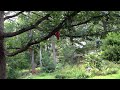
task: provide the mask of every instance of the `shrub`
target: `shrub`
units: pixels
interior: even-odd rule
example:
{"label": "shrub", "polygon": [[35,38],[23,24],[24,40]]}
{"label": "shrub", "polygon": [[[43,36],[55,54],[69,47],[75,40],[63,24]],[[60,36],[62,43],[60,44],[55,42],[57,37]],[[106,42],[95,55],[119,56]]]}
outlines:
{"label": "shrub", "polygon": [[115,46],[110,46],[105,49],[103,55],[103,59],[109,60],[110,61],[117,62],[117,64],[120,59],[120,55],[119,57],[120,53],[120,46],[114,45]]}
{"label": "shrub", "polygon": [[46,65],[48,66],[42,67],[42,70],[48,73],[54,72],[55,70],[55,66],[52,62],[51,64]]}
{"label": "shrub", "polygon": [[118,63],[118,62],[120,59],[120,41],[119,36],[120,38],[120,33],[109,33],[105,39],[104,38],[103,43],[102,47],[101,47],[104,52],[103,53],[102,58],[110,61],[114,61],[114,62]]}
{"label": "shrub", "polygon": [[[8,62],[9,66],[12,66],[12,68],[24,69],[28,69],[30,67],[30,63],[29,59],[25,53],[20,53],[22,54],[19,54],[13,57],[7,57],[7,64]],[[24,56],[24,54],[25,54],[25,55]]]}
{"label": "shrub", "polygon": [[106,73],[107,74],[116,74],[118,71],[118,69],[112,68],[110,69],[108,69]]}
{"label": "shrub", "polygon": [[17,79],[20,75],[19,76],[19,71],[17,69],[10,67],[8,67],[7,70],[7,78],[10,79]]}
{"label": "shrub", "polygon": [[69,64],[73,63],[73,56],[75,49],[74,47],[70,45],[71,46],[64,46],[62,51],[61,51],[63,55],[62,59],[61,59],[63,63],[69,63]]}
{"label": "shrub", "polygon": [[66,66],[58,72],[61,74],[57,74],[55,77],[55,78],[60,79],[69,79],[67,78],[72,79],[84,79],[89,77],[90,75],[85,71],[83,67],[78,66],[74,65],[75,66],[66,65]]}
{"label": "shrub", "polygon": [[55,68],[55,64],[54,66],[53,61],[50,57],[48,53],[44,53],[44,57],[42,59],[42,65],[43,63],[42,71],[44,71],[48,73],[54,72]]}
{"label": "shrub", "polygon": [[65,79],[67,77],[64,75],[55,75],[55,78],[58,79]]}
{"label": "shrub", "polygon": [[[102,61],[101,66],[101,70],[100,70],[96,68],[92,68],[92,71],[91,69],[92,76],[99,75],[97,76],[102,75],[115,74],[119,71],[119,65],[113,63],[113,62],[108,61],[104,60],[106,61]],[[111,68],[111,66],[112,66],[112,67]]]}
{"label": "shrub", "polygon": [[89,66],[93,68],[97,68],[97,69],[101,70],[102,66],[100,65],[102,65],[101,52],[97,52],[99,53],[94,53],[86,55],[85,58],[87,65],[88,66]]}

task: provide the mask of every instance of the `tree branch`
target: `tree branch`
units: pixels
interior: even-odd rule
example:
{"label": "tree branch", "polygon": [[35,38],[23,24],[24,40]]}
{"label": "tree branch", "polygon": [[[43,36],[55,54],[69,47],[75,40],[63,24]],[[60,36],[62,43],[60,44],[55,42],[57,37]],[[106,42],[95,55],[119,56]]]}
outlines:
{"label": "tree branch", "polygon": [[17,54],[22,52],[26,50],[32,45],[37,44],[43,41],[48,39],[49,38],[62,28],[64,23],[67,21],[65,20],[71,19],[69,18],[73,17],[78,13],[80,12],[78,11],[76,11],[74,12],[68,16],[66,17],[65,18],[61,23],[52,30],[49,31],[51,31],[48,35],[44,37],[39,40],[35,40],[31,42],[29,42],[24,46],[23,46],[18,50],[12,53],[8,53],[7,56],[13,56],[17,55]]}
{"label": "tree branch", "polygon": [[105,17],[103,16],[109,15],[107,14],[105,15],[101,15],[92,17],[89,19],[82,22],[80,22],[76,24],[69,26],[71,27],[78,26],[79,25],[86,24],[92,20],[98,18]]}
{"label": "tree branch", "polygon": [[21,11],[15,14],[10,16],[6,16],[4,19],[4,21],[11,18],[15,17],[24,12],[25,11]]}
{"label": "tree branch", "polygon": [[4,37],[6,38],[15,36],[30,30],[36,28],[36,26],[37,26],[43,21],[47,19],[50,15],[51,14],[47,14],[47,15],[38,20],[35,24],[32,25],[21,29],[15,32],[12,32],[4,33]]}
{"label": "tree branch", "polygon": [[76,35],[64,35],[67,37],[80,38],[88,36],[93,36],[102,35],[106,34],[110,32],[115,32],[120,31],[120,28],[118,28],[118,29],[106,31],[98,32],[88,34]]}
{"label": "tree branch", "polygon": [[9,47],[6,49],[21,49],[18,47]]}

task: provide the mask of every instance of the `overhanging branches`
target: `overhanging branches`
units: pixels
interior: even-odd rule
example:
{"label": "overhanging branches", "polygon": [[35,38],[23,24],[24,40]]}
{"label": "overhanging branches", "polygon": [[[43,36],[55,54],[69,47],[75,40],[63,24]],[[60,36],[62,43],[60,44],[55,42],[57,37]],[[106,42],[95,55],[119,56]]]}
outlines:
{"label": "overhanging branches", "polygon": [[63,35],[67,37],[80,38],[88,36],[95,36],[102,35],[106,34],[110,32],[115,32],[120,31],[120,28],[117,28],[119,29],[105,31],[99,32],[89,33],[88,35],[88,33],[80,35]]}
{"label": "overhanging branches", "polygon": [[107,13],[106,15],[102,15],[94,16],[89,19],[82,22],[80,22],[76,24],[69,26],[71,27],[78,26],[79,25],[86,24],[95,19],[100,18],[101,18],[108,15]]}
{"label": "overhanging branches", "polygon": [[4,21],[11,18],[15,17],[23,13],[25,11],[21,11],[15,14],[10,16],[6,16],[4,19]]}
{"label": "overhanging branches", "polygon": [[[78,13],[80,12],[78,11],[76,11],[72,13],[68,16],[66,17],[65,18],[61,23],[58,23],[60,24],[53,28],[55,29],[51,30],[50,31],[52,32],[48,33],[49,34],[44,37],[40,39],[29,42],[24,46],[23,46],[19,49],[12,53],[7,53],[7,56],[13,56],[17,55],[17,54],[22,52],[26,50],[32,45],[37,44],[43,41],[48,39],[49,38],[53,35],[63,27],[64,23],[72,17],[73,17]],[[37,24],[37,23],[36,22],[36,24]]]}
{"label": "overhanging branches", "polygon": [[41,18],[34,24],[23,28],[15,32],[11,32],[5,33],[3,35],[4,38],[12,37],[23,33],[32,29],[36,28],[42,21],[47,20],[50,15],[51,14],[47,14],[47,15]]}

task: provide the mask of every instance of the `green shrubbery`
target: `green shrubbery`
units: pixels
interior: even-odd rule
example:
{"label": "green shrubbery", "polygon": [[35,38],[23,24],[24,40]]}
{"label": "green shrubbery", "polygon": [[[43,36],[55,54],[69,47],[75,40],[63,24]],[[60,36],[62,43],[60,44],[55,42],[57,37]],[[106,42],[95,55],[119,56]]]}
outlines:
{"label": "green shrubbery", "polygon": [[73,63],[73,56],[75,49],[76,48],[71,45],[67,46],[67,45],[61,48],[63,48],[61,51],[61,56],[63,56],[63,57],[59,59],[61,59],[61,63],[65,63],[63,64],[68,63],[70,64]]}
{"label": "green shrubbery", "polygon": [[96,76],[103,75],[114,74],[118,72],[119,68],[118,65],[112,62],[102,59],[101,57],[104,57],[102,56],[104,52],[102,51],[100,52],[95,52],[91,54],[86,55],[85,58],[86,58],[85,61],[86,65],[85,63],[85,67],[89,67],[92,69],[90,70],[91,76],[95,76],[98,75]]}
{"label": "green shrubbery", "polygon": [[44,53],[44,57],[42,59],[42,66],[43,64],[42,70],[48,73],[54,72],[55,68],[55,64],[54,66],[53,61],[50,57],[49,53]]}
{"label": "green shrubbery", "polygon": [[57,72],[56,76],[55,74],[55,78],[60,79],[70,79],[68,78],[75,79],[84,79],[89,77],[90,76],[85,70],[83,67],[74,65],[75,66],[67,65],[62,69],[58,71],[60,72]]}
{"label": "green shrubbery", "polygon": [[86,62],[88,67],[89,66],[92,68],[96,68],[100,70],[101,70],[102,66],[102,62],[101,55],[102,52],[94,52],[93,54],[89,54],[85,56],[85,64]]}
{"label": "green shrubbery", "polygon": [[7,78],[10,79],[17,79],[20,75],[20,74],[19,70],[15,69],[16,68],[10,67],[8,65],[7,70]]}
{"label": "green shrubbery", "polygon": [[27,58],[24,54],[20,54],[18,55],[17,55],[13,57],[7,57],[7,78],[10,79],[17,79],[20,75],[20,70],[24,69],[28,69],[30,65],[30,64]]}
{"label": "green shrubbery", "polygon": [[22,69],[28,69],[30,66],[31,62],[29,58],[26,54],[27,53],[23,53],[19,54],[13,57],[7,57],[7,63],[10,64],[8,65],[13,67],[11,68],[17,68],[21,70]]}
{"label": "green shrubbery", "polygon": [[118,63],[118,62],[120,59],[120,33],[109,33],[103,42],[102,49],[104,51],[102,57],[104,59]]}
{"label": "green shrubbery", "polygon": [[48,73],[54,72],[55,70],[55,65],[53,63],[49,63],[47,66],[43,67],[42,66],[42,70]]}

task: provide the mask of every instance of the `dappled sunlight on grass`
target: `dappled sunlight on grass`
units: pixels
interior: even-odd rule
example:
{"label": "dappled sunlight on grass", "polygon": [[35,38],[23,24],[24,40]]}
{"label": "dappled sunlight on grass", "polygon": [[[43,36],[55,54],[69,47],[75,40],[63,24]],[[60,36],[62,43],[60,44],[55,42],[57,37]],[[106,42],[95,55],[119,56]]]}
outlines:
{"label": "dappled sunlight on grass", "polygon": [[[40,71],[37,73],[32,75],[29,70],[22,70],[23,76],[20,77],[20,79],[120,79],[120,72],[119,67],[120,69],[119,65],[109,62],[107,66],[108,66],[107,69],[102,69],[104,70],[100,71],[97,69],[96,68],[92,68],[92,70],[88,72],[85,67],[86,67],[86,64],[78,65],[67,65],[60,69],[56,69],[54,72],[50,73],[47,73],[40,70],[42,69],[38,68],[36,70]],[[111,66],[112,64],[112,68]]]}
{"label": "dappled sunlight on grass", "polygon": [[68,79],[66,78],[75,79],[79,78],[77,79],[81,78],[85,78],[87,76],[85,72],[83,67],[81,66],[74,66],[66,65],[63,69],[59,70],[54,71],[56,72],[50,73],[40,72],[40,73],[32,75],[31,73],[26,74],[26,75],[20,78],[24,79]]}
{"label": "dappled sunlight on grass", "polygon": [[40,73],[35,75],[34,73],[34,75],[30,74],[26,76],[20,78],[23,79],[55,79],[55,77],[53,73],[52,74],[50,73]]}
{"label": "dappled sunlight on grass", "polygon": [[87,78],[90,79],[120,79],[120,70],[117,72],[119,73],[113,74],[102,76],[95,76],[91,78]]}

